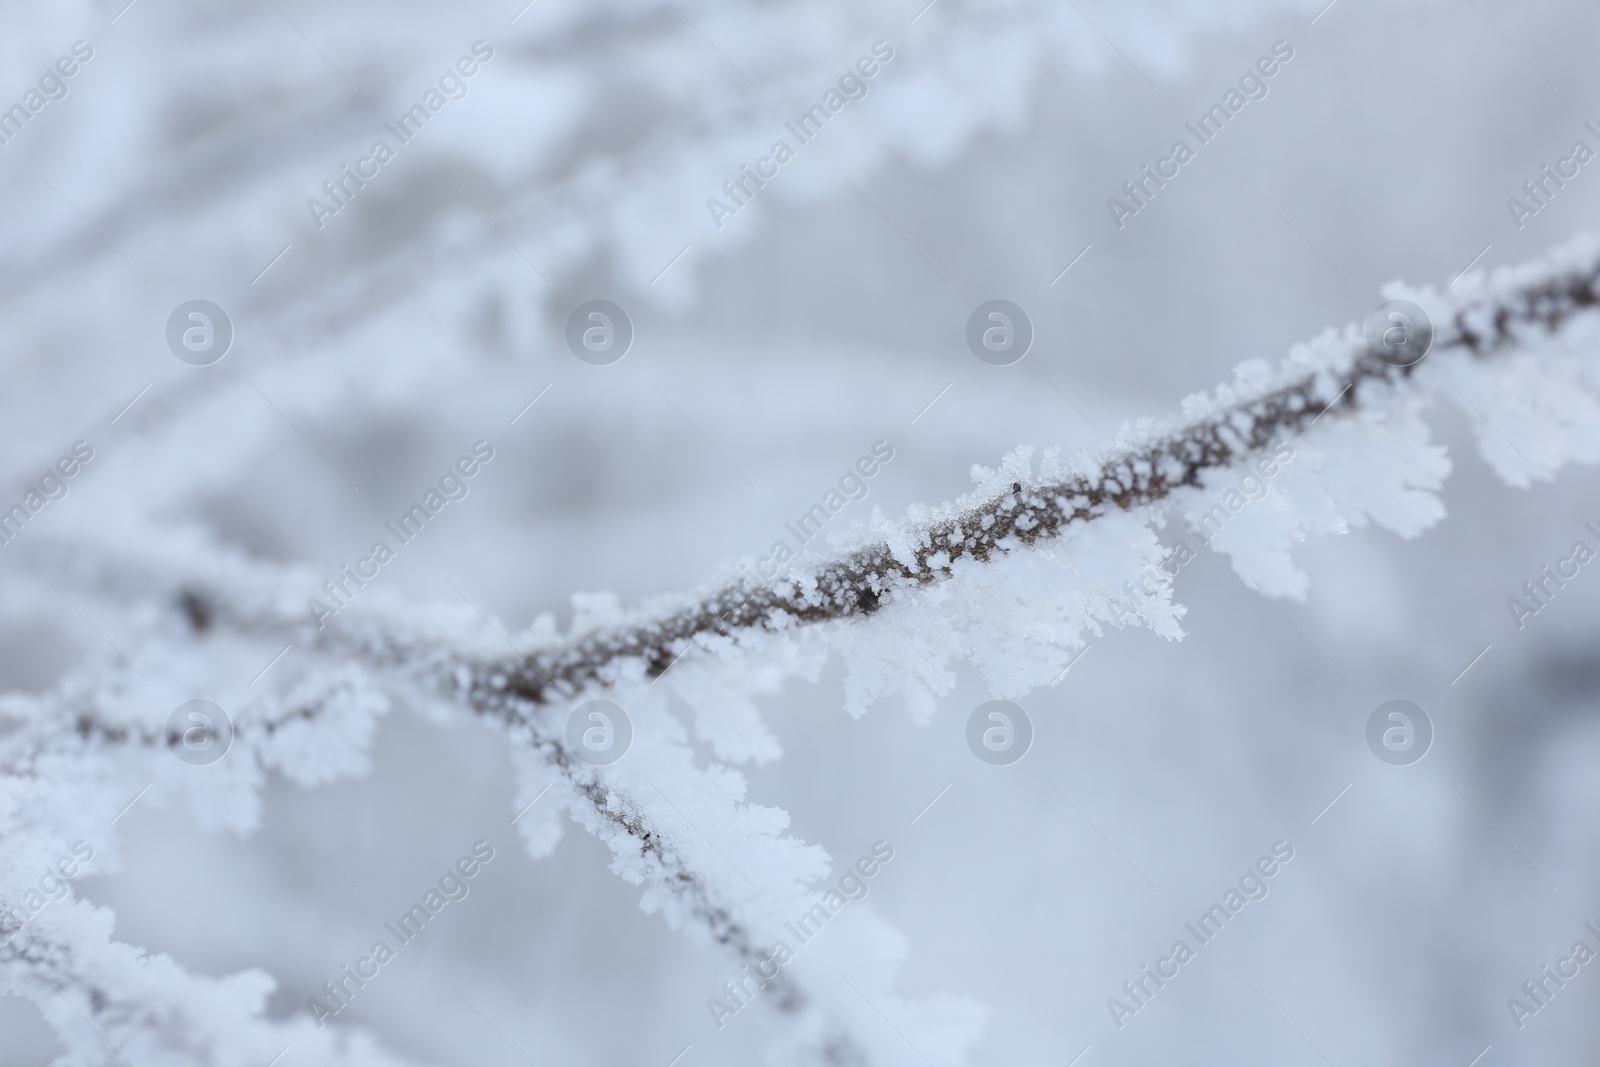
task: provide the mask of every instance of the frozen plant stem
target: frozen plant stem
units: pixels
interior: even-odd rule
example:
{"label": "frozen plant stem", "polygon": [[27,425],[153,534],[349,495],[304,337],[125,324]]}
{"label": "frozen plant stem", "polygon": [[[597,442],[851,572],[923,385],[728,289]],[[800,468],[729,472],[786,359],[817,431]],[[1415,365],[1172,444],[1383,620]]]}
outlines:
{"label": "frozen plant stem", "polygon": [[[135,555],[134,566],[107,546],[101,572],[117,570],[119,595],[164,603],[185,640],[199,642],[220,631],[264,640],[342,671],[279,698],[263,692],[260,706],[235,721],[234,752],[216,770],[250,782],[285,759],[276,739],[312,728],[325,740],[368,723],[387,692],[427,692],[504,728],[515,752],[534,753],[567,811],[610,845],[620,873],[646,886],[671,920],[697,930],[745,967],[766,958],[773,913],[787,910],[817,877],[817,863],[729,784],[730,770],[695,768],[691,751],[657,731],[641,733],[629,764],[596,769],[568,749],[558,713],[569,702],[610,689],[645,694],[704,684],[707,663],[782,645],[802,629],[818,630],[892,610],[971,571],[1002,572],[1007,554],[1093,529],[1207,483],[1206,474],[1231,468],[1282,440],[1317,434],[1360,412],[1381,421],[1391,394],[1417,390],[1419,371],[1444,358],[1488,361],[1525,345],[1536,362],[1516,367],[1537,377],[1542,360],[1561,358],[1538,347],[1600,301],[1600,246],[1590,242],[1552,261],[1425,298],[1434,314],[1434,348],[1415,367],[1390,367],[1354,330],[1324,337],[1277,372],[1256,368],[1164,430],[1126,432],[1100,463],[994,477],[963,502],[883,528],[879,539],[831,558],[799,561],[792,575],[762,586],[740,581],[605,619],[568,637],[535,633],[530,652],[492,657],[453,629],[413,623],[403,603],[357,604],[350,619],[318,629],[298,610],[291,572],[262,563]],[[0,948],[0,990],[31,996],[64,1036],[86,1019],[114,1045],[183,1050],[217,1063],[261,1063],[285,1044],[291,1024],[272,1024],[247,998],[227,999],[207,980],[108,940],[109,927],[90,918],[70,929],[26,928]],[[132,749],[160,750],[177,742],[166,726],[119,705],[116,679],[90,678],[40,697],[8,696],[0,711],[21,728],[0,736],[0,785],[35,791],[44,767],[66,785],[62,796],[16,817],[0,811],[0,838],[45,840],[90,808],[108,823],[133,789],[116,780],[119,766],[155,766]],[[770,981],[760,1000],[803,1028],[815,1059],[832,1065],[870,1062],[873,1037],[853,1031],[823,985],[805,987],[787,969]],[[688,796],[745,844],[731,861],[756,872],[760,886],[732,880],[681,826]],[[731,671],[714,677],[719,689],[757,688]],[[672,774],[673,800],[642,769]],[[330,1046],[320,1062],[342,1062]],[[157,969],[166,985],[144,982]],[[297,1050],[312,1041],[296,1030]],[[1424,372],[1422,387],[1440,387]]]}
{"label": "frozen plant stem", "polygon": [[[567,647],[503,664],[505,686],[480,693],[479,700],[495,702],[509,696],[541,704],[567,699],[606,680],[621,660],[641,660],[650,678],[663,673],[684,651],[686,642],[754,627],[773,632],[798,624],[825,623],[873,613],[886,600],[948,577],[953,563],[963,557],[987,562],[994,554],[1056,537],[1072,524],[1092,521],[1112,510],[1127,510],[1158,502],[1180,487],[1199,487],[1202,473],[1232,466],[1276,440],[1294,436],[1317,419],[1354,412],[1364,382],[1401,382],[1423,363],[1394,367],[1362,343],[1342,379],[1317,369],[1292,382],[1108,459],[1097,473],[1034,486],[1014,482],[1010,489],[927,528],[910,561],[900,558],[884,543],[870,545],[815,568],[812,583],[783,582],[769,587],[731,584],[667,616],[587,636]],[[1595,306],[1600,297],[1600,265],[1594,264],[1522,289],[1460,305],[1448,322],[1437,323],[1430,358],[1454,348],[1485,358],[1512,346],[1520,326],[1553,332],[1575,313]]]}

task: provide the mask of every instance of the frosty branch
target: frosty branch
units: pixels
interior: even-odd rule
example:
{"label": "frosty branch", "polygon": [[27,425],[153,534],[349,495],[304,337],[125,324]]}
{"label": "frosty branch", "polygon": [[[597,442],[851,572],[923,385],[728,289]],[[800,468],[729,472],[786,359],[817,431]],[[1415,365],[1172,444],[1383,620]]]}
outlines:
{"label": "frosty branch", "polygon": [[[1346,367],[1320,366],[1143,443],[1122,445],[1100,468],[1039,484],[1015,483],[982,500],[952,509],[916,529],[900,549],[885,541],[874,542],[776,585],[729,584],[665,616],[590,635],[565,648],[527,656],[507,670],[503,688],[508,694],[540,704],[562,699],[606,681],[619,660],[642,660],[650,677],[662,675],[696,641],[751,628],[777,633],[796,625],[823,623],[872,614],[885,600],[948,578],[955,561],[965,558],[985,562],[996,554],[1056,537],[1071,524],[1090,522],[1114,509],[1126,511],[1166,499],[1179,487],[1199,488],[1203,472],[1228,468],[1279,439],[1293,436],[1318,419],[1356,411],[1367,385],[1391,385],[1408,379],[1422,363],[1394,367],[1369,345],[1351,340]],[[1437,326],[1431,357],[1455,348],[1481,359],[1503,351],[1529,330],[1555,333],[1567,319],[1600,301],[1600,265],[1592,263],[1460,305]]]}
{"label": "frosty branch", "polygon": [[[1038,474],[1019,453],[959,502],[880,526],[832,558],[797,560],[791,575],[765,586],[736,581],[636,609],[594,611],[563,636],[546,617],[512,644],[515,654],[496,653],[469,614],[429,612],[376,596],[319,631],[297,607],[288,570],[153,542],[129,553],[101,546],[100,587],[136,602],[181,604],[182,631],[157,636],[195,643],[221,632],[248,638],[295,638],[312,671],[299,688],[241,711],[229,780],[242,790],[274,768],[308,784],[353,771],[385,692],[430,693],[505,729],[526,772],[555,786],[560,805],[612,849],[616,872],[645,886],[648,904],[747,963],[760,959],[777,917],[804,900],[827,863],[817,852],[784,836],[782,813],[744,803],[742,778],[722,766],[699,767],[665,704],[669,692],[711,719],[696,726],[725,760],[776,755],[748,699],[807,669],[800,649],[815,634],[844,650],[861,704],[892,690],[947,692],[941,663],[963,656],[981,665],[996,696],[1016,695],[1049,679],[1086,630],[1119,623],[1104,594],[1162,554],[1151,527],[1156,506],[1197,502],[1211,472],[1224,472],[1283,437],[1316,444],[1273,484],[1294,510],[1315,499],[1351,525],[1374,520],[1410,537],[1443,514],[1431,496],[1448,466],[1415,415],[1428,396],[1478,376],[1496,425],[1524,409],[1555,425],[1533,449],[1543,463],[1600,459],[1600,408],[1594,400],[1600,244],[1579,243],[1545,263],[1461,281],[1462,295],[1404,294],[1424,305],[1436,325],[1433,352],[1415,367],[1389,367],[1353,328],[1296,349],[1282,368],[1246,364],[1233,384],[1187,402],[1184,421],[1126,429],[1104,459],[1063,466],[1047,454]],[[47,764],[107,819],[127,797],[111,753],[135,766],[172,742],[143,701],[122,698],[117,685],[91,677],[46,698],[7,698],[6,713],[27,725],[4,746],[0,776],[21,787]],[[26,980],[55,958],[52,980],[113,1032],[166,1048],[213,1047],[224,1040],[205,1023],[170,1015],[156,1028],[134,970],[151,965],[122,945],[114,967],[92,953],[59,955],[48,945],[88,943],[105,932],[85,918],[85,932],[40,927],[0,952],[0,973],[45,1002],[57,994]],[[607,769],[584,765],[564,744],[559,707],[602,689],[627,702],[641,732],[627,760]],[[803,1026],[821,1059],[847,1063],[871,1058],[870,1039],[857,1033],[829,989],[784,974],[764,1000]],[[761,880],[729,878],[721,853],[676,827],[686,819],[740,845],[733,854]],[[1038,557],[1061,570],[1069,596],[1040,597],[1017,564]],[[71,822],[67,803],[0,830],[45,835]],[[1174,637],[1176,612],[1163,600],[1141,620]],[[302,767],[308,731],[317,731],[322,767]],[[1334,527],[1324,514],[1282,533]],[[253,1023],[250,1045],[270,1043],[269,1027]],[[55,566],[62,581],[82,581],[82,568]],[[235,1005],[235,1019],[254,1018],[248,1003]]]}

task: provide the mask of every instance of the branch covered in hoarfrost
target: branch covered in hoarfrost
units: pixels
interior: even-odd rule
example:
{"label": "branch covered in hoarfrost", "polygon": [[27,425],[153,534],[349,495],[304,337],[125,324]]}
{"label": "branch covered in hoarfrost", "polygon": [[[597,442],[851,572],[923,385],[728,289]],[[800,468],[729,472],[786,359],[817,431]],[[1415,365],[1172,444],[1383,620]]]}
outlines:
{"label": "branch covered in hoarfrost", "polygon": [[563,647],[533,654],[506,670],[504,689],[510,694],[539,704],[561,699],[612,679],[620,661],[639,660],[650,678],[664,674],[693,643],[711,643],[743,628],[777,633],[793,627],[872,615],[885,602],[949,578],[960,560],[988,562],[993,556],[1060,537],[1067,527],[1164,501],[1181,488],[1202,489],[1207,472],[1226,470],[1277,440],[1295,437],[1324,416],[1348,415],[1387,402],[1381,387],[1400,387],[1421,368],[1455,351],[1479,359],[1503,352],[1538,332],[1552,333],[1600,300],[1600,264],[1591,246],[1583,244],[1552,265],[1503,274],[1498,284],[1456,301],[1430,293],[1416,294],[1432,316],[1436,334],[1427,361],[1394,367],[1353,328],[1296,351],[1276,373],[1259,363],[1242,367],[1238,382],[1207,398],[1190,398],[1188,420],[1168,428],[1143,426],[1121,436],[1111,459],[1033,480],[999,474],[957,504],[918,514],[879,532],[879,538],[837,558],[812,564],[782,582],[753,586],[747,580],[727,585],[671,612],[592,632]]}
{"label": "branch covered in hoarfrost", "polygon": [[[846,656],[851,710],[900,688],[920,714],[951,684],[944,665],[962,657],[980,666],[997,697],[1046,684],[1091,633],[1132,620],[1178,636],[1169,575],[1142,580],[1167,554],[1156,535],[1163,507],[1196,510],[1231,472],[1279,439],[1294,441],[1295,459],[1275,478],[1272,502],[1235,518],[1215,544],[1269,593],[1293,596],[1300,588],[1286,546],[1306,533],[1374,523],[1414,536],[1443,514],[1434,494],[1449,467],[1418,414],[1431,397],[1455,392],[1494,432],[1480,432],[1480,447],[1505,480],[1525,485],[1528,474],[1501,450],[1502,430],[1541,468],[1600,457],[1600,243],[1580,241],[1541,264],[1460,280],[1456,294],[1393,291],[1423,306],[1436,326],[1432,352],[1414,367],[1389,367],[1353,327],[1296,348],[1281,368],[1246,363],[1231,384],[1187,401],[1183,419],[1125,429],[1108,456],[1065,463],[1048,451],[1037,471],[1021,449],[962,500],[862,532],[835,556],[797,561],[790,575],[763,585],[736,580],[625,612],[606,598],[584,598],[570,635],[543,617],[504,654],[501,633],[465,611],[419,610],[377,590],[319,631],[298,606],[299,574],[175,539],[129,539],[135,547],[95,545],[94,585],[143,605],[183,603],[189,633],[157,633],[160,640],[293,639],[305,658],[286,694],[240,694],[235,750],[206,781],[204,809],[233,830],[250,830],[258,813],[250,788],[274,769],[306,785],[364,771],[365,751],[388,692],[430,697],[506,728],[517,752],[520,808],[548,785],[557,804],[612,848],[614,871],[645,889],[643,906],[729,953],[737,967],[758,964],[787,921],[806,909],[829,864],[821,850],[788,837],[785,813],[746,803],[744,778],[724,765],[699,766],[670,699],[695,707],[699,731],[723,759],[772,758],[778,749],[754,713],[753,698],[814,671],[830,646]],[[94,802],[45,801],[0,813],[0,833],[50,837],[77,826],[75,810],[109,812],[144,779],[171,796],[202,789],[160,750],[170,742],[163,718],[126,691],[124,671],[74,681],[45,698],[8,697],[0,710],[26,726],[0,748],[0,787],[20,797],[46,755],[61,782]],[[47,957],[46,924],[0,955],[0,984],[34,996],[33,974],[51,958],[74,1008],[107,1025],[110,1003],[126,1037],[169,1049],[212,1048],[221,1038],[194,1020],[105,997],[120,964],[76,951]],[[797,1044],[820,1062],[890,1061],[902,1054],[876,1045],[860,1003],[831,995],[843,966],[817,949],[784,970],[765,1000],[792,1022]],[[565,744],[566,705],[602,690],[629,710],[636,736],[628,758],[605,768],[582,763]],[[947,1049],[971,1046],[982,1016],[969,1006],[906,1007]],[[554,844],[554,806],[546,803],[520,825],[532,852]],[[881,929],[869,940],[874,972],[892,973],[898,945]],[[1124,610],[1116,592],[1136,578],[1151,599]],[[84,583],[82,557],[50,567],[66,582]],[[251,1019],[259,991],[239,989],[232,1011]],[[74,947],[89,933],[59,932]]]}
{"label": "branch covered in hoarfrost", "polygon": [[[1417,400],[1474,379],[1459,360],[1481,363],[1554,337],[1600,302],[1600,244],[1580,239],[1543,262],[1459,280],[1456,294],[1391,288],[1425,307],[1435,327],[1430,355],[1412,366],[1390,366],[1353,325],[1296,347],[1278,369],[1258,360],[1240,365],[1234,382],[1186,400],[1184,417],[1161,423],[1146,419],[1123,431],[1106,457],[1063,464],[1048,451],[1037,475],[1030,469],[1031,448],[1018,451],[997,471],[983,471],[976,491],[949,505],[914,508],[903,521],[881,523],[838,555],[797,561],[783,578],[756,583],[746,574],[694,594],[661,598],[624,612],[604,597],[585,597],[570,635],[562,636],[542,617],[520,643],[535,646],[510,658],[465,656],[481,674],[471,685],[482,706],[520,700],[542,705],[562,702],[634,674],[649,680],[663,675],[697,645],[725,651],[760,634],[772,638],[810,626],[861,619],[950,579],[964,563],[988,564],[1021,548],[1043,548],[1075,528],[1181,498],[1279,440],[1292,439],[1356,416],[1382,419],[1402,395]],[[394,606],[370,601],[362,622],[310,632],[281,572],[256,564],[172,568],[171,559],[193,557],[188,545],[163,561],[122,559],[123,573],[147,572],[147,593],[197,604],[220,624],[252,632],[293,635],[335,653],[388,664],[438,660],[446,633],[378,622]],[[1549,458],[1552,463],[1591,458],[1575,439]],[[1491,456],[1498,472],[1517,485],[1525,480]],[[1532,388],[1537,366],[1517,370]],[[1482,417],[1485,396],[1468,408]],[[1581,425],[1571,425],[1567,435],[1581,437]]]}

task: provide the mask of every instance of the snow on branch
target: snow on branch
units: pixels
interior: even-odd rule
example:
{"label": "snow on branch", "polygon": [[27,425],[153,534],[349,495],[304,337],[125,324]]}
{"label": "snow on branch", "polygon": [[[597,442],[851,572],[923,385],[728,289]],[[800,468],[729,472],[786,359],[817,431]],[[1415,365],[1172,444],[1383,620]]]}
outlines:
{"label": "snow on branch", "polygon": [[[498,695],[538,703],[569,699],[591,687],[610,683],[636,663],[650,679],[664,674],[692,648],[725,649],[745,630],[777,635],[794,628],[863,617],[955,576],[964,561],[987,563],[996,557],[1058,540],[1071,528],[1120,512],[1134,512],[1172,498],[1181,490],[1204,491],[1215,472],[1227,471],[1278,441],[1297,439],[1326,415],[1330,421],[1364,413],[1381,416],[1401,399],[1442,383],[1433,370],[1453,356],[1481,360],[1556,333],[1600,300],[1600,267],[1592,247],[1584,242],[1546,266],[1502,273],[1492,287],[1478,283],[1457,299],[1431,292],[1407,293],[1428,311],[1434,335],[1426,360],[1397,367],[1355,326],[1300,347],[1276,371],[1257,361],[1241,366],[1234,383],[1186,402],[1186,418],[1166,426],[1146,423],[1121,432],[1110,457],[1061,467],[1048,452],[1037,476],[1029,470],[1027,449],[1012,455],[998,472],[984,472],[976,491],[952,505],[916,511],[904,522],[882,524],[864,544],[832,558],[800,562],[781,582],[753,582],[748,574],[665,612],[645,608],[550,649],[513,660],[479,701],[496,702]],[[1526,472],[1502,461],[1496,468],[1514,484],[1527,484]],[[1455,361],[1450,372],[1466,376],[1476,373]],[[1569,458],[1592,459],[1591,449]]]}
{"label": "snow on branch", "polygon": [[[695,647],[721,654],[823,624],[865,619],[967,572],[968,565],[998,563],[1021,548],[1038,553],[1094,524],[1163,504],[1194,507],[1221,476],[1281,441],[1322,452],[1356,425],[1387,436],[1434,394],[1450,395],[1477,417],[1484,455],[1504,479],[1520,487],[1548,466],[1595,459],[1593,381],[1574,362],[1567,341],[1584,341],[1600,294],[1600,249],[1582,239],[1538,264],[1460,279],[1449,293],[1390,286],[1388,295],[1413,300],[1429,314],[1434,335],[1428,357],[1408,366],[1392,365],[1355,325],[1297,346],[1277,369],[1255,359],[1238,367],[1234,382],[1185,400],[1183,417],[1126,426],[1103,455],[1064,462],[1050,449],[1035,472],[1031,446],[1018,449],[995,472],[975,467],[976,490],[959,500],[835,537],[843,551],[795,560],[776,581],[755,579],[747,559],[728,569],[736,575],[696,593],[661,598],[624,611],[608,596],[581,596],[572,630],[563,636],[546,616],[518,638],[518,654],[476,661],[469,688],[479,706],[558,703],[633,677],[649,681],[676,669]],[[454,614],[423,630],[393,620],[395,602],[378,599],[348,627],[332,626],[307,635],[292,581],[281,571],[210,552],[211,564],[195,564],[198,545],[184,544],[165,558],[123,559],[122,574],[146,573],[148,594],[198,605],[221,625],[299,639],[371,662],[434,660],[456,624]],[[1438,449],[1397,491],[1435,488],[1449,468]],[[1413,536],[1428,524],[1432,506],[1413,498],[1421,516],[1401,517],[1389,502],[1388,520]],[[1379,506],[1345,485],[1333,495],[1364,510]],[[1375,461],[1358,476],[1380,480],[1393,473]],[[1342,531],[1341,518],[1321,517],[1318,528]],[[1508,457],[1502,430],[1523,444]]]}
{"label": "snow on branch", "polygon": [[[48,695],[4,697],[0,717],[18,725],[0,740],[0,836],[19,844],[0,884],[8,899],[68,841],[83,837],[114,866],[113,813],[145,782],[155,804],[182,798],[211,825],[246,833],[260,821],[256,788],[274,770],[305,786],[363,773],[376,720],[394,699],[483,720],[507,732],[518,777],[519,833],[536,856],[554,847],[563,810],[611,848],[613,871],[644,888],[642,907],[726,954],[752,997],[787,1021],[779,1039],[795,1061],[897,1063],[909,1055],[876,1021],[884,1005],[913,1032],[960,1058],[981,1033],[983,1009],[956,1000],[901,1001],[892,989],[904,943],[866,907],[848,911],[852,937],[822,939],[767,976],[789,922],[817,905],[830,858],[787,834],[787,813],[747,802],[744,776],[722,763],[700,764],[674,701],[693,709],[695,731],[724,762],[775,759],[781,752],[754,703],[795,677],[814,677],[830,651],[846,661],[846,704],[853,713],[898,690],[921,719],[951,687],[954,660],[976,665],[995,697],[1014,697],[1055,680],[1091,637],[1131,622],[1176,639],[1183,609],[1172,601],[1173,550],[1160,536],[1172,516],[1227,518],[1206,540],[1267,595],[1303,596],[1307,585],[1289,550],[1306,536],[1374,524],[1414,537],[1444,515],[1436,494],[1451,465],[1421,415],[1436,396],[1451,396],[1474,421],[1486,461],[1513,486],[1549,477],[1566,462],[1600,460],[1600,244],[1589,239],[1530,266],[1459,279],[1446,293],[1392,287],[1387,295],[1420,305],[1433,325],[1433,347],[1419,363],[1392,367],[1358,327],[1324,333],[1278,365],[1244,363],[1231,383],[1186,401],[1182,417],[1127,426],[1100,458],[1017,449],[961,500],[842,534],[829,555],[798,558],[776,579],[753,581],[745,563],[705,590],[624,609],[608,596],[577,597],[577,619],[564,634],[549,616],[510,636],[466,607],[420,609],[379,588],[318,627],[303,606],[308,574],[223,552],[192,532],[123,538],[70,551],[18,544],[66,587],[134,604],[149,623],[146,645],[128,650],[165,692],[192,690],[192,661],[297,648],[273,673],[278,687],[215,694],[234,719],[234,750],[201,781],[163,750],[173,742],[164,718],[121,664],[73,676]],[[294,1026],[261,1021],[266,975],[201,980],[109,940],[109,912],[65,900],[0,945],[0,989],[31,996],[86,1059],[84,1019],[122,1046],[166,1050],[171,1062],[247,1063]],[[625,758],[603,766],[582,759],[569,734],[575,703],[600,696],[626,711],[633,739]],[[1256,470],[1272,483],[1248,508],[1226,503]],[[227,1004],[199,1015],[182,1007],[208,996]]]}

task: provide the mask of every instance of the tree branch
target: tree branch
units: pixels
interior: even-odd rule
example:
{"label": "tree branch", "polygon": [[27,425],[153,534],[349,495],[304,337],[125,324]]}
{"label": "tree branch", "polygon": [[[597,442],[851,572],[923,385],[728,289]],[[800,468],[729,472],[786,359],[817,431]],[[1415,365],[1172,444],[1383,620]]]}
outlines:
{"label": "tree branch", "polygon": [[[1321,367],[1121,452],[1094,471],[1043,484],[1011,486],[925,526],[909,558],[882,540],[816,566],[799,577],[778,584],[753,586],[747,579],[714,590],[693,605],[619,629],[589,635],[564,648],[535,653],[502,666],[506,684],[482,687],[473,700],[490,708],[513,698],[543,704],[568,699],[592,686],[606,684],[623,660],[642,660],[649,677],[662,675],[695,641],[748,629],[776,633],[797,625],[811,625],[870,615],[889,599],[948,578],[957,560],[987,561],[995,554],[1057,537],[1070,525],[1094,520],[1112,510],[1128,510],[1161,501],[1181,487],[1200,487],[1203,472],[1228,468],[1277,439],[1297,434],[1320,417],[1346,415],[1357,409],[1366,383],[1395,385],[1410,378],[1423,362],[1394,367],[1366,343],[1350,340],[1348,365],[1340,376]],[[1480,359],[1507,349],[1523,326],[1554,332],[1573,315],[1600,302],[1600,263],[1589,263],[1509,290],[1462,302],[1436,330],[1428,359],[1455,348]]]}

